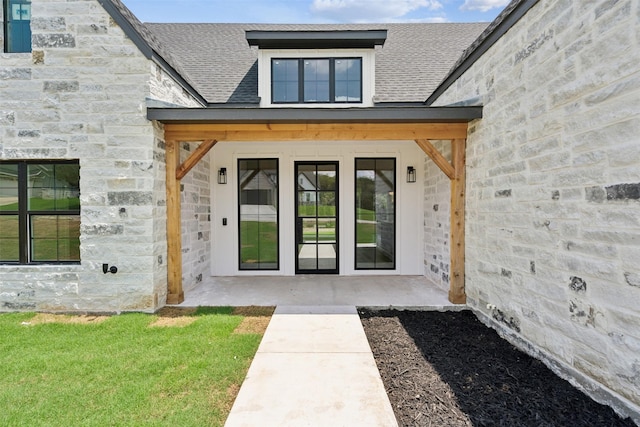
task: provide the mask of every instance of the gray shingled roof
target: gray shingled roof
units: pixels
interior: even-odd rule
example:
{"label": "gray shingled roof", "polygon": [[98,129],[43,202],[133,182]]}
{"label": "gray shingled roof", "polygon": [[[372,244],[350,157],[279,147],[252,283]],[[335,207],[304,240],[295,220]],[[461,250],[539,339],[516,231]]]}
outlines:
{"label": "gray shingled roof", "polygon": [[257,103],[257,48],[250,48],[245,38],[245,30],[283,31],[352,30],[388,29],[388,36],[384,46],[376,51],[376,102],[423,102],[435,89],[465,50],[487,27],[488,23],[432,23],[428,24],[343,24],[339,25],[279,24],[144,24],[158,44],[153,48],[162,50],[161,54],[182,74],[209,103]]}

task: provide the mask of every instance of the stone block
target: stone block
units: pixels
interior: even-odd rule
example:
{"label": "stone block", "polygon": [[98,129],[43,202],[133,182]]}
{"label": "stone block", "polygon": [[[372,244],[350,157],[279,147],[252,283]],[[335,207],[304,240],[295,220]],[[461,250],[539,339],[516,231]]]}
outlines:
{"label": "stone block", "polygon": [[33,48],[73,48],[76,46],[76,42],[75,38],[72,34],[64,33],[56,33],[40,34],[36,33],[32,35],[32,44]]}
{"label": "stone block", "polygon": [[32,76],[32,72],[31,68],[2,67],[0,67],[0,80],[30,80]]}
{"label": "stone block", "polygon": [[640,183],[631,183],[629,184],[620,184],[609,186],[605,188],[607,196],[607,200],[640,200]]}
{"label": "stone block", "polygon": [[55,93],[60,92],[77,92],[79,89],[79,81],[44,81],[44,92],[51,92]]}
{"label": "stone block", "polygon": [[151,204],[153,199],[153,195],[151,192],[139,191],[123,191],[119,192],[107,192],[108,202],[111,205],[147,205]]}

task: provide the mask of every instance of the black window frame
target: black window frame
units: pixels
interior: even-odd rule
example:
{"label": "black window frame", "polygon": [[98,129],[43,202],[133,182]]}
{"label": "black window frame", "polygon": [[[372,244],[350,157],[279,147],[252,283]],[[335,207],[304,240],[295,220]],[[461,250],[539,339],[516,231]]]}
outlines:
{"label": "black window frame", "polygon": [[[280,227],[280,162],[279,158],[237,158],[237,174],[238,178],[237,187],[237,207],[238,205],[237,220],[238,252],[237,251],[238,271],[280,271],[280,254],[281,250]],[[241,171],[241,163],[246,161],[257,161],[258,163],[262,161],[275,161],[277,174],[276,183],[276,199],[277,203],[276,222],[276,236],[277,240],[276,253],[276,263],[275,267],[269,268],[262,267],[258,268],[251,268],[243,267],[242,256],[242,218],[241,209],[242,204]]]}
{"label": "black window frame", "polygon": [[[275,57],[271,58],[271,77],[270,81],[271,93],[271,103],[275,105],[282,104],[361,104],[364,102],[363,91],[363,57],[353,56],[346,57],[292,57]],[[329,101],[304,101],[304,60],[329,60]],[[360,75],[359,84],[360,100],[356,101],[335,101],[335,88],[336,84],[335,73],[335,60],[358,60],[360,63]],[[287,61],[298,60],[298,101],[274,101],[274,79],[274,62],[277,61]]]}
{"label": "black window frame", "polygon": [[[18,165],[18,211],[0,211],[0,216],[18,216],[19,257],[18,261],[14,261],[0,260],[0,265],[77,265],[81,263],[80,255],[78,260],[56,260],[34,261],[32,244],[33,238],[33,234],[31,216],[78,216],[79,222],[81,209],[79,202],[77,209],[55,210],[45,210],[29,209],[28,204],[29,199],[28,170],[29,165],[78,165],[78,180],[80,180],[80,167],[79,160],[27,160],[9,161],[1,160],[0,165]],[[78,240],[78,252],[80,249],[80,240]],[[80,233],[80,222],[77,229]],[[80,196],[78,193],[78,200]]]}
{"label": "black window frame", "polygon": [[[398,244],[397,225],[397,199],[394,194],[397,194],[398,180],[397,158],[393,157],[356,157],[354,160],[354,240],[354,270],[367,270],[372,271],[395,270],[397,269],[397,250]],[[379,160],[389,160],[393,161],[394,169],[394,182],[393,191],[394,195],[393,208],[393,215],[394,219],[393,230],[394,237],[393,242],[394,252],[393,263],[392,267],[376,267],[377,262],[374,263],[374,267],[358,267],[358,244],[357,240],[358,214],[357,210],[358,208],[357,200],[358,180],[357,176],[358,170],[358,160],[367,160],[376,162]]]}
{"label": "black window frame", "polygon": [[[3,34],[4,40],[3,47],[4,53],[32,53],[32,45],[31,38],[32,34],[30,25],[31,21],[31,15],[28,24],[28,30],[24,36],[28,38],[28,48],[20,49],[16,49],[12,48],[12,43],[13,35],[11,29],[14,24],[14,21],[11,17],[11,6],[12,0],[2,0],[3,14]],[[31,7],[31,0],[23,0],[21,1],[17,0],[17,4],[27,4]],[[15,22],[23,22],[23,20]]]}

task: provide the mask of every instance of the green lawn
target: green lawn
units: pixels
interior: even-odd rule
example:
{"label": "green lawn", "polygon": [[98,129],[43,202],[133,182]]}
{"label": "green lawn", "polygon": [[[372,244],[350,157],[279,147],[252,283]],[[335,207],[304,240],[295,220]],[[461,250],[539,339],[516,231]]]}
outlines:
{"label": "green lawn", "polygon": [[200,309],[193,315],[198,319],[186,326],[149,327],[158,316],[143,314],[127,314],[111,317],[101,323],[78,324],[56,323],[35,324],[33,313],[0,314],[0,426],[100,426],[133,425],[220,426],[224,423],[236,391],[243,380],[261,338],[260,333],[233,333],[244,318],[227,309]]}

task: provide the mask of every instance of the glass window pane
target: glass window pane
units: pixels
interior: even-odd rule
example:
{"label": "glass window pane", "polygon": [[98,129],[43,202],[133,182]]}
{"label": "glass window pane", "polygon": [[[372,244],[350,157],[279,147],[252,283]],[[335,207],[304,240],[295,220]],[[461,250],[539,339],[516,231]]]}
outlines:
{"label": "glass window pane", "polygon": [[316,270],[318,267],[318,245],[314,244],[298,244],[298,270]]}
{"label": "glass window pane", "polygon": [[346,81],[340,81],[336,80],[335,85],[335,101],[338,102],[344,102],[348,101],[348,85]]}
{"label": "glass window pane", "polygon": [[349,82],[347,90],[347,101],[352,102],[361,101],[361,87],[359,82]]}
{"label": "glass window pane", "polygon": [[336,217],[336,193],[334,192],[323,191],[318,193],[318,216],[323,217]]}
{"label": "glass window pane", "polygon": [[356,159],[356,269],[395,269],[395,159]]}
{"label": "glass window pane", "polygon": [[241,159],[238,163],[238,178],[240,207],[239,212],[240,269],[278,269],[278,163],[277,159]]}
{"label": "glass window pane", "polygon": [[0,164],[0,189],[18,189],[18,164]]}
{"label": "glass window pane", "polygon": [[79,241],[80,231],[80,217],[76,215],[63,216],[45,215],[31,215],[31,248],[32,260],[37,262],[50,261],[80,261]]}
{"label": "glass window pane", "polygon": [[299,191],[315,191],[317,186],[316,170],[315,165],[299,165],[298,168],[297,185]]}
{"label": "glass window pane", "polygon": [[362,73],[361,72],[361,59],[349,59],[348,62],[348,79],[352,81],[360,81]]}
{"label": "glass window pane", "polygon": [[313,243],[317,242],[317,222],[316,218],[303,218],[302,221],[302,241],[305,243]]}
{"label": "glass window pane", "polygon": [[361,102],[362,97],[361,90],[361,81],[362,77],[361,70],[361,59],[349,59],[339,58],[335,60],[335,69],[334,73],[335,81],[335,102]]}
{"label": "glass window pane", "polygon": [[306,59],[304,62],[304,102],[329,102],[329,59]]}
{"label": "glass window pane", "polygon": [[15,262],[19,261],[19,224],[17,215],[0,215],[0,261],[11,262]]}
{"label": "glass window pane", "polygon": [[55,183],[56,188],[61,188],[79,190],[79,164],[56,164],[55,167]]}
{"label": "glass window pane", "polygon": [[18,189],[6,188],[0,188],[0,211],[5,212],[9,212],[18,211]]}
{"label": "glass window pane", "polygon": [[316,193],[313,191],[298,191],[298,216],[302,217],[309,216],[316,216]]}
{"label": "glass window pane", "polygon": [[299,60],[297,59],[272,59],[272,102],[298,102],[299,100],[298,72]]}
{"label": "glass window pane", "polygon": [[336,243],[336,218],[322,218],[318,220],[318,241],[324,243]]}
{"label": "glass window pane", "polygon": [[336,248],[335,244],[319,244],[317,249],[318,251],[318,259],[317,263],[319,269],[324,270],[332,270],[337,268],[337,256],[335,248]]}
{"label": "glass window pane", "polygon": [[80,244],[79,240],[80,234],[80,217],[75,215],[71,216],[58,216],[58,261],[80,261]]}

